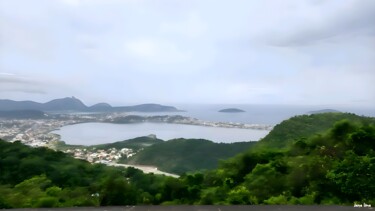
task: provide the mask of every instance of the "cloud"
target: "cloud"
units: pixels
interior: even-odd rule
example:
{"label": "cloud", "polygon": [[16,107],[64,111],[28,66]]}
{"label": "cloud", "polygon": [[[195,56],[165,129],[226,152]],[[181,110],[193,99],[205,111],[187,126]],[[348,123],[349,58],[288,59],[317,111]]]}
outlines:
{"label": "cloud", "polygon": [[181,21],[177,22],[178,21],[172,22],[165,22],[161,23],[160,28],[161,33],[168,34],[176,34],[185,37],[194,38],[198,38],[205,34],[207,32],[207,28],[206,24],[202,19],[197,13],[191,12],[188,16],[186,20]]}
{"label": "cloud", "polygon": [[311,9],[318,14],[311,13],[311,11],[305,15],[297,15],[290,17],[298,20],[291,20],[292,24],[284,23],[283,26],[287,29],[279,29],[276,32],[277,36],[268,36],[270,44],[278,46],[299,46],[310,45],[327,40],[330,41],[332,38],[344,36],[370,36],[375,37],[375,25],[373,20],[375,20],[375,2],[371,0],[366,0],[362,1],[347,1],[347,3],[338,2],[342,5],[337,5],[335,1],[331,1],[335,3],[320,3]]}
{"label": "cloud", "polygon": [[3,83],[12,83],[29,84],[33,84],[34,82],[23,77],[17,76],[16,74],[8,73],[0,73],[0,82]]}
{"label": "cloud", "polygon": [[7,73],[0,73],[0,92],[17,92],[30,93],[45,94],[46,92],[44,89],[43,85],[44,84],[36,80],[24,77],[16,75],[17,74]]}
{"label": "cloud", "polygon": [[375,81],[373,69],[375,63],[374,40],[375,0],[334,0],[330,1],[316,0],[250,1],[244,0],[222,1],[209,0],[205,1],[195,0],[184,1],[166,0],[161,2],[152,0],[34,0],[0,1],[0,30],[1,42],[0,61],[2,72],[11,72],[5,70],[18,70],[19,75],[0,73],[0,84],[1,96],[18,96],[35,97],[29,92],[48,94],[42,96],[46,99],[75,95],[84,99],[109,100],[120,102],[148,102],[231,103],[318,103],[352,101],[359,99],[373,99],[375,89],[371,80]]}
{"label": "cloud", "polygon": [[190,53],[181,50],[175,43],[167,41],[162,39],[142,38],[137,39],[125,42],[124,46],[126,51],[127,55],[136,59],[140,62],[149,62],[159,64],[183,63],[189,61],[192,57]]}
{"label": "cloud", "polygon": [[0,72],[0,76],[13,76],[16,74],[10,73]]}
{"label": "cloud", "polygon": [[28,57],[32,57],[38,59],[50,59],[54,52],[56,45],[56,41],[52,38],[52,34],[42,26],[36,24],[32,26],[28,20],[16,20],[0,15],[0,32],[1,42],[0,46],[2,51],[9,49],[25,55]]}
{"label": "cloud", "polygon": [[62,3],[69,6],[73,7],[77,7],[81,5],[82,3],[82,1],[80,0],[60,0],[61,2]]}
{"label": "cloud", "polygon": [[373,82],[375,79],[375,75],[370,67],[362,66],[338,66],[334,68],[328,67],[308,67],[290,78],[288,81],[290,83],[284,85],[284,89],[282,89],[282,95],[288,96],[290,102],[301,103],[314,104],[329,103],[333,102],[338,103],[347,103],[351,100],[367,99],[370,102],[375,100],[375,94]]}

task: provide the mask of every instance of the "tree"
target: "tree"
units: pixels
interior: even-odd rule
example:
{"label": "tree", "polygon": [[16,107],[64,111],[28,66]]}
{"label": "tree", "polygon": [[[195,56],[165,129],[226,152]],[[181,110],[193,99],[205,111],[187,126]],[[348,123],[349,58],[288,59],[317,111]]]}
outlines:
{"label": "tree", "polygon": [[125,178],[115,174],[113,174],[108,177],[104,182],[102,186],[101,197],[100,205],[102,206],[117,205],[115,206],[124,205],[132,205],[137,204],[137,192],[128,182]]}
{"label": "tree", "polygon": [[327,174],[327,178],[331,180],[342,192],[345,196],[347,201],[352,202],[356,200],[361,201],[367,200],[371,200],[375,199],[375,178],[373,174],[375,171],[375,156],[356,156],[353,152],[349,152],[345,159],[336,166]]}

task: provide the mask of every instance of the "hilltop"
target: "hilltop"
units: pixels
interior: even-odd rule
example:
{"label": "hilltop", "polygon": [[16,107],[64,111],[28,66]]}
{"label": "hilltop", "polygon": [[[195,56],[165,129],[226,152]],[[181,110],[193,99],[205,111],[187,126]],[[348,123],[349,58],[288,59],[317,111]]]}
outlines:
{"label": "hilltop", "polygon": [[266,145],[271,148],[280,148],[284,147],[293,142],[297,140],[307,138],[313,135],[321,134],[333,126],[335,122],[345,119],[353,123],[365,122],[367,124],[373,123],[375,122],[374,118],[368,117],[359,116],[354,114],[348,113],[316,113],[318,114],[302,115],[293,117],[289,119],[285,120],[278,124],[274,126],[273,130],[261,140],[259,145]]}
{"label": "hilltop", "polygon": [[327,113],[340,113],[342,112],[334,109],[320,109],[322,110],[317,110],[308,112],[308,114],[312,114]]}

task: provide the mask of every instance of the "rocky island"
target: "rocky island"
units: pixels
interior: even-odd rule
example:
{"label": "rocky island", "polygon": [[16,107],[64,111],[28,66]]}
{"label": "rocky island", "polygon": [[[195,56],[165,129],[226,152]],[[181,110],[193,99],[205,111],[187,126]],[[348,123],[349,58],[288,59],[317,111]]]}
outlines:
{"label": "rocky island", "polygon": [[244,112],[246,111],[236,108],[228,108],[220,110],[217,112],[230,113],[237,113]]}

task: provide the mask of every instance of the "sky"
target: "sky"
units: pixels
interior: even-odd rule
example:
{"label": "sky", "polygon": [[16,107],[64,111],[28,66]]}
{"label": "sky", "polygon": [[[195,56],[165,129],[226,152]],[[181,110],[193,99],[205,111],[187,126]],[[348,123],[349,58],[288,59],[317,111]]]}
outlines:
{"label": "sky", "polygon": [[44,102],[57,98],[75,96],[88,105],[105,102],[115,105],[146,103],[174,104],[178,103],[221,104],[281,104],[314,105],[355,105],[375,107],[375,0],[264,0],[260,1],[250,0],[0,0],[0,99],[29,100]]}

